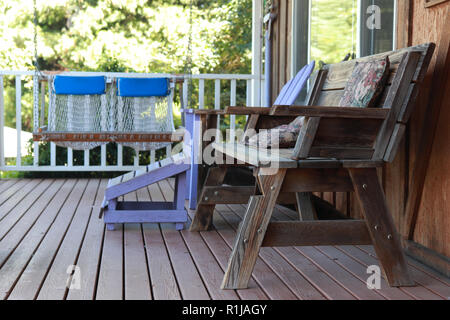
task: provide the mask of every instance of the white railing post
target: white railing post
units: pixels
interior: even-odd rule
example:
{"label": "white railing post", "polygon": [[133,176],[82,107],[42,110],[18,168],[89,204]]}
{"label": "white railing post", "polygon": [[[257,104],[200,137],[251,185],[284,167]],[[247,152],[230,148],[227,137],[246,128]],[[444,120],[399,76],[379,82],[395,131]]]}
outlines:
{"label": "white railing post", "polygon": [[5,167],[4,148],[5,143],[4,136],[4,123],[5,125],[4,116],[4,87],[3,76],[0,76],[0,168],[1,168]]}
{"label": "white railing post", "polygon": [[17,145],[16,167],[21,167],[21,135],[22,127],[21,106],[21,100],[22,96],[21,87],[21,76],[19,75],[20,76],[16,76],[15,80],[16,98],[16,123]]}

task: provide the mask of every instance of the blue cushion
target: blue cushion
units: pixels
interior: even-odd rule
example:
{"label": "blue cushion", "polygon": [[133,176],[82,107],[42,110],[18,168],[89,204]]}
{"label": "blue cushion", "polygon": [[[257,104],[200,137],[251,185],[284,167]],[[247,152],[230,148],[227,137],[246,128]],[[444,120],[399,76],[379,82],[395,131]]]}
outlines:
{"label": "blue cushion", "polygon": [[54,86],[55,94],[60,95],[100,95],[105,94],[106,88],[106,82],[104,76],[77,77],[78,76],[56,76],[54,80]]}
{"label": "blue cushion", "polygon": [[118,95],[124,97],[150,97],[154,96],[159,97],[168,96],[170,92],[169,87],[169,80],[166,78],[119,78],[117,82],[118,91]]}

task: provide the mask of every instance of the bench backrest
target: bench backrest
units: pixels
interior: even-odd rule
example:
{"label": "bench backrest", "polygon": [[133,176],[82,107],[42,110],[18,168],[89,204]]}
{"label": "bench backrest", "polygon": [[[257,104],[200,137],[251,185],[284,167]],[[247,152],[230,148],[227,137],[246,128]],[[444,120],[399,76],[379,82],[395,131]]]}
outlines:
{"label": "bench backrest", "polygon": [[343,93],[344,89],[356,63],[377,60],[389,56],[391,64],[390,76],[386,86],[379,100],[377,107],[391,109],[386,120],[380,119],[359,119],[326,117],[316,118],[309,118],[303,128],[294,152],[294,157],[299,159],[315,157],[345,159],[382,160],[389,162],[393,160],[404,133],[408,121],[413,111],[419,87],[425,76],[435,48],[434,43],[430,43],[349,61],[325,66],[316,77],[308,99],[308,105],[327,106],[337,106]]}

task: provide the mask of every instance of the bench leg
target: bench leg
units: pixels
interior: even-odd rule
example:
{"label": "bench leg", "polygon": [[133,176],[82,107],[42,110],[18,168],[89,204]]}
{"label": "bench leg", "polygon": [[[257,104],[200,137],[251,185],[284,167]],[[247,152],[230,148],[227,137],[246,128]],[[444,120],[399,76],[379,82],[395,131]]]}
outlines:
{"label": "bench leg", "polygon": [[222,289],[243,289],[247,288],[261,246],[274,208],[286,173],[286,169],[280,169],[277,174],[270,176],[264,176],[257,174],[262,195],[255,196],[251,196],[244,218],[239,227],[234,245],[222,283]]}
{"label": "bench leg", "polygon": [[[186,180],[186,172],[184,172],[176,176],[175,181],[175,186],[174,201],[173,205],[176,210],[184,210],[185,212],[185,208]],[[180,231],[184,229],[184,223],[176,223],[176,230]],[[186,213],[186,220],[187,218],[187,211]]]}
{"label": "bench leg", "polygon": [[299,220],[302,221],[308,221],[317,220],[317,216],[315,208],[312,202],[311,196],[311,192],[303,192],[301,193],[296,193],[296,199],[299,216]]}
{"label": "bench leg", "polygon": [[[106,210],[116,210],[118,201],[117,198],[109,201],[108,205],[108,209]],[[106,229],[109,231],[115,231],[116,228],[115,224],[111,223],[107,223],[109,224],[106,224]],[[107,214],[105,211],[104,216]]]}
{"label": "bench leg", "polygon": [[415,283],[411,280],[404,252],[402,251],[400,236],[395,227],[392,217],[389,212],[386,203],[384,193],[379,181],[376,168],[355,169],[349,169],[350,176],[352,180],[357,197],[362,208],[364,216],[378,259],[379,259],[387,281],[389,285],[394,287],[405,286],[411,286]]}
{"label": "bench leg", "polygon": [[[198,204],[192,223],[190,227],[190,231],[194,232],[205,231],[210,230],[212,226],[212,219],[215,207],[215,204],[203,204],[203,193]],[[223,182],[227,171],[226,167],[212,167],[214,168],[209,168],[205,182],[203,186],[220,186]]]}

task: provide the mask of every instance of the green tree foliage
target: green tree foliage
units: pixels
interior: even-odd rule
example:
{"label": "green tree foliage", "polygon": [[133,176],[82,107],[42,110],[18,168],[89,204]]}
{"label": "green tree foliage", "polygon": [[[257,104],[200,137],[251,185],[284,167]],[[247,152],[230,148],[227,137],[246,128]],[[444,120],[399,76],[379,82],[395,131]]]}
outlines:
{"label": "green tree foliage", "polygon": [[[38,62],[41,70],[128,72],[169,73],[176,74],[184,73],[187,56],[189,24],[190,0],[55,0],[49,1],[37,0],[38,18]],[[193,73],[250,73],[251,63],[251,0],[193,0],[192,51]],[[0,70],[33,70],[34,50],[33,36],[34,32],[33,16],[34,18],[33,0],[0,0],[0,34],[2,41],[2,49],[0,53]],[[22,86],[22,129],[32,132],[32,77],[25,77]],[[7,126],[15,127],[16,122],[15,99],[15,77],[5,77],[5,120]],[[43,143],[40,147],[40,163],[49,164],[49,146]],[[206,86],[206,107],[213,107],[213,83]],[[245,82],[238,84],[238,103],[245,103]],[[114,146],[110,145],[108,149],[108,163],[114,163],[117,157]],[[57,148],[57,164],[64,164],[67,151]],[[133,153],[130,148],[124,155],[124,163],[132,164]],[[92,164],[99,162],[99,150],[92,150],[90,158]],[[74,163],[83,165],[83,154],[74,151]],[[180,124],[179,104],[176,100],[175,123]],[[223,82],[223,92],[229,91],[229,83]],[[140,155],[142,161],[148,160],[148,153]],[[225,102],[230,100],[225,93],[222,98]],[[23,162],[32,161],[30,157],[24,157]],[[193,87],[193,96],[199,88]]]}

